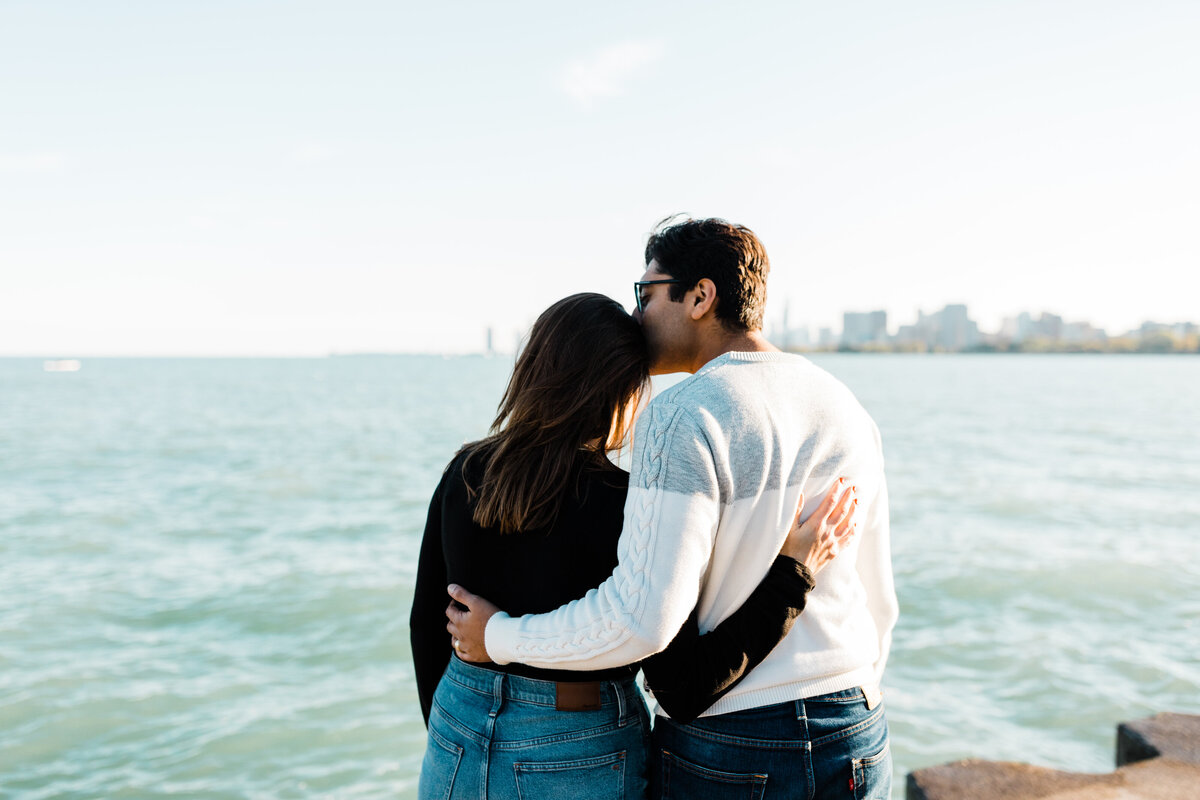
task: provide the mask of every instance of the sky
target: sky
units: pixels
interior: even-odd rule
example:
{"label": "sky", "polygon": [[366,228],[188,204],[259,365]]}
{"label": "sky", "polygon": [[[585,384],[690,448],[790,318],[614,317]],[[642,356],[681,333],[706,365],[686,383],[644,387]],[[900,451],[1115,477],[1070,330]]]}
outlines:
{"label": "sky", "polygon": [[674,213],[723,217],[753,228],[771,257],[767,322],[840,329],[842,312],[887,309],[892,330],[948,303],[964,302],[986,332],[1020,311],[1049,311],[1120,333],[1145,321],[1200,321],[1200,4],[1193,2],[1011,2],[550,3],[265,2],[113,3],[0,0],[0,355],[59,357],[115,355],[320,355],[350,352],[469,352],[483,350],[489,326],[499,349],[510,349],[541,310],[573,291],[603,291],[629,306],[647,235],[659,220]]}

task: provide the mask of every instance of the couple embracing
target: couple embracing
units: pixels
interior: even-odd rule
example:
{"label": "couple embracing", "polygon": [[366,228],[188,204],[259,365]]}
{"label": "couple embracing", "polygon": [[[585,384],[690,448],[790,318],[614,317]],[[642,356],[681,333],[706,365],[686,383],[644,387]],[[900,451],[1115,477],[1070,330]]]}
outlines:
{"label": "couple embracing", "polygon": [[[879,686],[897,613],[890,560],[887,496],[878,428],[844,385],[802,357],[777,351],[761,333],[769,262],[752,231],[714,218],[660,224],[648,242],[633,316],[602,295],[580,294],[558,301],[537,320],[518,358],[489,437],[465,446],[447,467],[429,508],[410,623],[416,678],[429,737],[418,790],[421,798],[888,798],[891,776],[887,726]],[[645,404],[648,374],[692,373]],[[607,458],[632,427],[632,467],[626,474]],[[634,677],[640,669],[658,708],[653,730]]]}

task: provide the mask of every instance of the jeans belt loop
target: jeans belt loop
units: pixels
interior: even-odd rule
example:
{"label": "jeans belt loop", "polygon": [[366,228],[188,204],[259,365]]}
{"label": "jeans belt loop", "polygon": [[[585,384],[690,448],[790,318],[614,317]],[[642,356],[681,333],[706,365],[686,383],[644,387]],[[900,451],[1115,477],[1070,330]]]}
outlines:
{"label": "jeans belt loop", "polygon": [[494,719],[498,714],[501,709],[503,704],[504,684],[505,674],[499,673],[493,677],[493,691],[492,689],[493,703],[492,707],[489,713],[489,717]]}
{"label": "jeans belt loop", "polygon": [[563,711],[586,711],[599,710],[601,706],[601,682],[556,682],[556,710]]}

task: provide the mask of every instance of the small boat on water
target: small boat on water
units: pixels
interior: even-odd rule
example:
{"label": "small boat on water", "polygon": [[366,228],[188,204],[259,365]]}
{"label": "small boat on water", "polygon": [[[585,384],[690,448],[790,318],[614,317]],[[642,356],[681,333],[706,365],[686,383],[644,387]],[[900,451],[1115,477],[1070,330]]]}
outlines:
{"label": "small boat on water", "polygon": [[82,365],[80,360],[74,359],[63,359],[59,360],[45,360],[43,363],[43,369],[47,372],[76,372],[80,370]]}

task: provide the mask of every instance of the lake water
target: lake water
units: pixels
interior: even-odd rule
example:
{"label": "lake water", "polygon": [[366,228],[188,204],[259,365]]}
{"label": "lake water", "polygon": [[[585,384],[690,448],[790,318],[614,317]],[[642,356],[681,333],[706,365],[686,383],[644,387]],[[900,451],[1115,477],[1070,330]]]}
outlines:
{"label": "lake water", "polygon": [[[485,432],[512,364],[508,358],[383,356],[288,360],[86,359],[80,372],[48,373],[36,359],[0,359],[0,797],[378,798],[413,797],[425,740],[408,651],[407,618],[425,510],[441,470],[458,445]],[[891,496],[894,564],[902,612],[885,684],[896,765],[896,798],[911,769],[966,757],[1029,761],[1081,772],[1112,769],[1116,723],[1165,710],[1200,713],[1200,357],[817,355],[814,360],[849,384],[882,428]]]}

